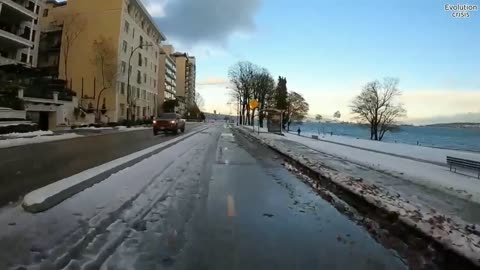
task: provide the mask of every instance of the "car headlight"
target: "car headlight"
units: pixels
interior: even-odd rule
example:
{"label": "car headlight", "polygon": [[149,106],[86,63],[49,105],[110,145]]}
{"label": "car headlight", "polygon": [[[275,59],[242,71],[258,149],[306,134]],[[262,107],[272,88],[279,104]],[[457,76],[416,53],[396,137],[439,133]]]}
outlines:
{"label": "car headlight", "polygon": [[155,120],[153,120],[153,124],[156,124],[157,121]]}
{"label": "car headlight", "polygon": [[177,122],[175,121],[171,121],[172,124],[175,124]]}

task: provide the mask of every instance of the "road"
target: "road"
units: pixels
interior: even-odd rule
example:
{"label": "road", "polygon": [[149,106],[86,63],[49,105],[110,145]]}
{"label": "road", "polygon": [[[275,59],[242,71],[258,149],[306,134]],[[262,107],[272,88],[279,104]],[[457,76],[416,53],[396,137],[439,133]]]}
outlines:
{"label": "road", "polygon": [[16,204],[0,209],[0,270],[23,266],[28,269],[408,269],[395,253],[379,244],[362,228],[353,223],[315,193],[282,165],[282,159],[270,151],[232,134],[231,130],[222,125],[213,126],[141,162],[114,175],[45,212],[33,215],[25,212]]}
{"label": "road", "polygon": [[[66,140],[20,146],[0,150],[0,186],[0,206],[16,200],[30,191],[44,186],[87,169],[168,140],[174,137],[165,135],[153,136],[152,130],[135,131],[105,134],[94,136],[87,136]],[[202,124],[199,123],[188,123],[186,134]]]}

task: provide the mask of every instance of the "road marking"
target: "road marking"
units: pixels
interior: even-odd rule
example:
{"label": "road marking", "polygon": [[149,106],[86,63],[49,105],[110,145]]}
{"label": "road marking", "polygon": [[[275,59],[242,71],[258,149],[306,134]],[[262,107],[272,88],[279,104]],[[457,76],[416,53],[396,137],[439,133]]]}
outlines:
{"label": "road marking", "polygon": [[227,216],[230,217],[234,217],[236,216],[235,205],[234,199],[232,195],[228,194],[230,195],[227,195]]}

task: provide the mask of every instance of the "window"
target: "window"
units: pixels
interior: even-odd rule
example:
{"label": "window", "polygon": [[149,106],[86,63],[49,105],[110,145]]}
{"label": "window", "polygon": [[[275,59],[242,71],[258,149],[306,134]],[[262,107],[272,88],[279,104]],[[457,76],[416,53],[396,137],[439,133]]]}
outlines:
{"label": "window", "polygon": [[27,55],[24,53],[22,53],[21,56],[21,62],[22,62],[26,63],[27,61]]}
{"label": "window", "polygon": [[125,33],[127,33],[128,35],[130,26],[129,22],[125,21],[124,28]]}
{"label": "window", "polygon": [[147,77],[146,74],[147,73],[143,74],[144,78],[144,83],[148,82],[147,81]]}
{"label": "window", "polygon": [[122,48],[123,52],[126,53],[127,53],[128,44],[127,41],[123,41]]}
{"label": "window", "polygon": [[123,61],[121,63],[121,73],[124,75],[126,71],[126,63],[127,62]]}
{"label": "window", "polygon": [[38,23],[38,19],[35,19],[34,22],[35,25],[39,24]]}
{"label": "window", "polygon": [[155,65],[154,67],[154,71],[156,74],[157,70],[157,65]]}
{"label": "window", "polygon": [[141,53],[138,53],[138,65],[141,66],[142,66],[142,57]]}
{"label": "window", "polygon": [[29,63],[32,64],[33,64],[33,57],[31,54],[29,57]]}
{"label": "window", "polygon": [[120,104],[120,115],[122,118],[125,114],[125,104],[121,103]]}
{"label": "window", "polygon": [[49,12],[49,10],[48,9],[44,9],[43,13],[43,17],[47,17]]}
{"label": "window", "polygon": [[154,80],[154,88],[156,88],[156,80]]}
{"label": "window", "polygon": [[140,98],[140,88],[137,88],[137,99]]}
{"label": "window", "polygon": [[146,97],[146,90],[143,90],[142,93],[142,97],[145,101]]}
{"label": "window", "polygon": [[40,10],[40,6],[37,5],[35,9],[35,13],[38,15]]}
{"label": "window", "polygon": [[140,48],[144,49],[143,48],[143,38],[140,34],[140,39],[139,37],[140,43]]}
{"label": "window", "polygon": [[137,83],[140,84],[141,84],[141,73],[139,69],[137,72]]}
{"label": "window", "polygon": [[125,91],[126,85],[124,82],[121,82],[120,85],[120,91],[121,95],[125,95]]}
{"label": "window", "polygon": [[36,31],[34,29],[32,32],[32,42],[35,42]]}
{"label": "window", "polygon": [[144,58],[145,64],[145,66],[148,66],[148,61],[147,57]]}

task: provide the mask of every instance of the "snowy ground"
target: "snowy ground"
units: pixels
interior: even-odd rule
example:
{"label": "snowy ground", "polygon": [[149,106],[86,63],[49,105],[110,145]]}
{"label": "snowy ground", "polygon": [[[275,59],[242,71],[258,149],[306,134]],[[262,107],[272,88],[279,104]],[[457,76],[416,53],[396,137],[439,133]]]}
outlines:
{"label": "snowy ground", "polygon": [[21,133],[12,133],[4,134],[0,135],[0,138],[4,137],[13,138],[33,137],[39,136],[52,135],[54,134],[53,131],[44,131],[40,130],[38,131],[29,132]]}
{"label": "snowy ground", "polygon": [[[316,141],[287,133],[285,137],[266,133],[253,133],[249,127],[243,129],[263,142],[304,165],[316,171],[321,175],[347,190],[361,197],[368,202],[396,215],[405,223],[417,228],[424,233],[431,236],[443,245],[468,258],[479,266],[480,262],[480,232],[476,225],[467,223],[458,217],[445,215],[442,209],[437,209],[411,201],[401,194],[390,188],[386,188],[378,184],[373,184],[369,179],[365,179],[328,167],[324,165],[322,156],[313,154],[307,155],[311,151],[308,147],[361,163],[375,167],[379,167],[393,169],[397,164],[404,173],[419,176],[418,171],[423,171],[422,177],[428,177],[428,170],[433,170],[433,175],[437,177],[446,177],[448,169],[433,165],[371,152],[334,144]],[[451,192],[459,196],[479,201],[478,182],[473,178],[471,183],[469,178],[463,179],[462,183],[451,183],[444,179],[436,179],[430,176],[426,182],[424,178],[421,183],[428,182],[431,186],[445,190],[445,185],[465,184],[464,188],[469,188],[465,195],[457,192]],[[285,139],[300,143],[305,145],[304,152],[294,149],[287,144],[278,142]],[[364,160],[374,160],[378,162],[372,163]],[[450,179],[453,181],[462,179]]]}
{"label": "snowy ground", "polygon": [[[149,205],[156,203],[161,199],[166,200],[180,191],[180,187],[189,184],[201,168],[206,148],[216,139],[208,132],[203,132],[195,136],[189,138],[180,143],[129,168],[123,170],[111,176],[105,180],[65,201],[47,212],[32,214],[25,212],[20,205],[10,206],[0,210],[0,227],[1,249],[6,252],[0,253],[0,269],[6,269],[13,264],[36,266],[42,265],[43,269],[75,269],[75,265],[94,264],[105,259],[105,254],[112,251],[112,245],[119,244],[126,236],[132,232],[132,227],[145,226],[136,222],[149,213]],[[5,243],[15,243],[15,253],[8,252]],[[82,249],[82,256],[78,257],[78,251]],[[184,173],[188,168],[188,174]]]}
{"label": "snowy ground", "polygon": [[331,142],[353,146],[361,148],[387,153],[428,161],[435,163],[444,164],[446,163],[446,156],[450,156],[474,160],[480,161],[480,153],[469,152],[454,150],[436,148],[419,146],[397,143],[391,143],[360,139],[352,138],[350,137],[326,134],[319,134],[306,132],[301,134],[309,138],[313,135],[319,136],[319,139],[327,142]]}
{"label": "snowy ground", "polygon": [[[480,160],[480,154],[457,151],[405,145],[352,139],[339,136],[342,141],[352,145],[353,146],[344,145],[303,137],[289,133],[285,133],[283,138],[300,143],[311,149],[336,156],[369,167],[373,169],[387,172],[400,178],[406,179],[414,183],[426,186],[473,202],[480,203],[480,182],[476,177],[476,172],[467,172],[455,173],[451,172],[447,166],[442,166],[430,163],[442,161],[447,154],[458,157],[462,157]],[[278,138],[278,136],[266,133],[259,133],[266,138]],[[416,158],[427,159],[426,163]],[[376,152],[371,150],[381,150],[383,153]],[[261,132],[266,132],[266,129],[262,129]],[[385,145],[385,149],[380,147]],[[422,149],[426,152],[422,154]],[[407,157],[400,157],[404,155]]]}
{"label": "snowy ground", "polygon": [[48,142],[61,140],[70,139],[78,137],[81,137],[81,135],[80,135],[72,133],[68,134],[64,134],[48,136],[43,136],[41,135],[33,137],[25,138],[19,137],[17,138],[0,140],[0,148],[5,148],[23,145],[34,144]]}

